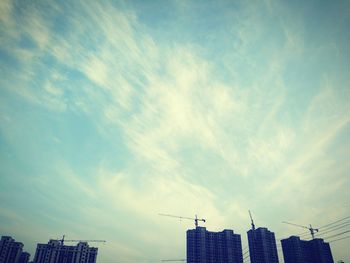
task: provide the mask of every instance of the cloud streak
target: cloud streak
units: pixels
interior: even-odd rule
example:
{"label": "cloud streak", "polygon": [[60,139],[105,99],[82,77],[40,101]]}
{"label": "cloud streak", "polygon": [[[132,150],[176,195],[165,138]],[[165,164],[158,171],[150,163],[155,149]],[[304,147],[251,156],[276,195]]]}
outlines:
{"label": "cloud streak", "polygon": [[[1,6],[1,81],[1,145],[2,180],[10,183],[17,190],[27,184],[38,190],[30,194],[33,203],[42,207],[41,211],[34,210],[33,214],[44,218],[33,223],[35,230],[41,223],[46,225],[39,238],[49,235],[51,225],[57,224],[53,231],[60,232],[70,231],[71,235],[105,236],[110,242],[101,251],[101,260],[112,263],[114,250],[126,262],[153,262],[179,251],[179,256],[185,253],[183,232],[193,224],[159,217],[157,212],[192,216],[196,213],[208,219],[207,227],[211,229],[233,228],[244,236],[249,224],[247,209],[253,209],[257,221],[270,227],[281,235],[292,234],[279,225],[280,221],[289,219],[300,223],[312,221],[321,225],[349,213],[349,207],[331,210],[335,204],[348,199],[347,163],[342,161],[349,152],[349,117],[347,77],[334,73],[334,69],[314,66],[327,57],[319,54],[305,34],[308,28],[307,18],[291,7],[278,2],[263,2],[257,6],[243,2],[221,14],[220,20],[213,11],[207,20],[220,25],[221,32],[207,32],[218,37],[217,44],[209,38],[204,42],[200,29],[208,26],[204,20],[186,15],[199,7],[193,3],[176,5],[175,11],[191,22],[186,29],[178,18],[162,18],[154,9],[149,15],[140,3],[109,2],[105,3],[85,2],[39,5],[2,1]],[[5,207],[7,212],[0,215],[0,222],[6,223],[0,230],[15,231],[8,223],[8,218],[19,210],[24,199],[23,195]],[[319,40],[322,47],[333,52],[334,46]],[[173,249],[165,244],[170,236],[174,243]],[[211,9],[210,3],[202,6],[202,13]],[[57,203],[57,212],[50,207],[49,202]],[[23,181],[17,187],[15,174]],[[340,50],[342,37],[335,39]],[[336,255],[347,257],[339,248]],[[82,227],[74,228],[75,222],[80,222]],[[77,212],[73,215],[69,213],[70,209]],[[331,211],[323,217],[324,211]],[[155,247],[160,249],[154,254]]]}

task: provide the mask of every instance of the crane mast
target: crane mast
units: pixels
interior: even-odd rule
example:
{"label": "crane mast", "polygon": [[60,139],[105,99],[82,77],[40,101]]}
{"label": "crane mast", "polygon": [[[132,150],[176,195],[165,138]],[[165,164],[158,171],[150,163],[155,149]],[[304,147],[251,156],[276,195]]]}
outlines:
{"label": "crane mast", "polygon": [[255,230],[255,226],[251,213],[250,209],[249,211],[248,209],[249,213],[249,214],[251,221],[252,230]]}

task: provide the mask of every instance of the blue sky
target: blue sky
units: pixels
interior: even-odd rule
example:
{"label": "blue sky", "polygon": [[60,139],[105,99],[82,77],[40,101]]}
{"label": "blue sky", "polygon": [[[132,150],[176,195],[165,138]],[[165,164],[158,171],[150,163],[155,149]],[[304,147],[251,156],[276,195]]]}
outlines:
{"label": "blue sky", "polygon": [[[185,230],[194,226],[191,221],[160,217],[158,212],[192,217],[196,214],[207,219],[206,227],[214,232],[228,227],[241,235],[246,248],[246,232],[250,226],[248,209],[252,210],[257,226],[268,226],[280,239],[304,230],[280,223],[286,221],[318,227],[350,215],[349,169],[350,139],[350,74],[350,3],[346,1],[94,1],[20,1],[2,0],[0,4],[0,199],[0,233],[15,236],[33,254],[36,244],[65,234],[72,239],[106,239],[109,243],[99,246],[98,262],[156,262],[162,259],[185,257]],[[331,243],[335,260],[350,261],[349,247],[350,239]]]}

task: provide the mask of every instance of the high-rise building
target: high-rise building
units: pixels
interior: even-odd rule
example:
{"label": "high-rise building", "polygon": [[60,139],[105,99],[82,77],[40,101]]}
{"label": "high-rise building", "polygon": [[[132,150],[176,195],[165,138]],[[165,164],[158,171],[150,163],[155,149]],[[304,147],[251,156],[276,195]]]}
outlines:
{"label": "high-rise building", "polygon": [[[23,244],[20,242],[16,242],[12,237],[8,236],[2,236],[0,242],[0,263],[27,263],[29,259],[30,255],[30,254],[26,252],[22,252],[23,248]],[[27,261],[22,261],[26,259],[27,257]]]}
{"label": "high-rise building", "polygon": [[26,252],[22,252],[18,261],[18,263],[27,263],[29,262],[30,254]]}
{"label": "high-rise building", "polygon": [[250,261],[252,263],[277,263],[279,262],[278,258],[276,242],[274,233],[263,227],[256,228],[252,229],[247,232],[248,238]]}
{"label": "high-rise building", "polygon": [[186,234],[187,234],[187,262],[190,263],[243,263],[242,247],[241,242],[241,238],[239,234],[234,234],[233,230],[224,230],[221,232],[215,232],[207,231],[205,227],[201,227],[197,226],[196,229],[188,230]]}
{"label": "high-rise building", "polygon": [[334,262],[329,244],[322,239],[317,238],[312,240],[307,241],[303,240],[300,240],[300,237],[294,236],[289,237],[289,238],[281,240],[282,247],[285,263],[332,263]]}
{"label": "high-rise building", "polygon": [[46,244],[38,244],[33,262],[34,263],[95,263],[96,261],[98,249],[93,247],[89,247],[88,242],[80,242],[75,246],[70,246],[62,245],[60,241],[56,240],[51,240]]}
{"label": "high-rise building", "polygon": [[283,251],[283,255],[285,263],[305,263],[304,247],[304,243],[301,241],[299,237],[295,236],[292,236],[287,239],[285,239],[281,240],[282,247]]}

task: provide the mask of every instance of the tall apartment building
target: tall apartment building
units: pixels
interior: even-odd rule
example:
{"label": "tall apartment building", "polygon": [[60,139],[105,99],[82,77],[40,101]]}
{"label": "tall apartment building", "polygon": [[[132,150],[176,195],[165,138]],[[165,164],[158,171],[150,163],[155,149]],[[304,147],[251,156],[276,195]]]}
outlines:
{"label": "tall apartment building", "polygon": [[30,258],[30,254],[26,252],[22,252],[19,259],[17,263],[28,263]]}
{"label": "tall apartment building", "polygon": [[284,259],[285,263],[334,263],[334,262],[329,244],[322,239],[317,238],[309,241],[301,240],[300,237],[295,236],[291,236],[291,237],[281,240],[282,247]]}
{"label": "tall apartment building", "polygon": [[263,227],[256,228],[258,229],[253,228],[247,232],[248,238],[250,261],[252,263],[277,263],[279,262],[278,258],[276,242],[274,233]]}
{"label": "tall apartment building", "polygon": [[12,237],[8,236],[2,236],[0,242],[0,263],[28,263],[30,255],[29,253],[21,251],[23,250],[23,244],[20,242],[16,242]]}
{"label": "tall apartment building", "polygon": [[80,242],[75,246],[70,246],[62,245],[60,241],[56,240],[51,240],[46,244],[38,244],[37,247],[33,263],[96,263],[98,248],[90,247],[87,242]]}
{"label": "tall apartment building", "polygon": [[304,247],[303,243],[298,236],[292,236],[287,239],[285,239],[281,240],[283,255],[285,263],[305,263]]}
{"label": "tall apartment building", "polygon": [[187,262],[190,263],[243,263],[242,247],[241,242],[241,238],[239,234],[234,234],[233,230],[224,230],[221,232],[215,232],[207,231],[205,227],[201,227],[197,226],[196,229],[188,230],[186,234],[187,236]]}

